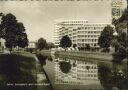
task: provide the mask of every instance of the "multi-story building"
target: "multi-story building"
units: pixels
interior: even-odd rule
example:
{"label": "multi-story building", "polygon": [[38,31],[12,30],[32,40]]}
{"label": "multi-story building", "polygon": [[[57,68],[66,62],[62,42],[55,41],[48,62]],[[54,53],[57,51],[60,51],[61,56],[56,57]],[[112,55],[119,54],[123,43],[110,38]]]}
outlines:
{"label": "multi-story building", "polygon": [[72,44],[76,44],[78,48],[79,47],[86,47],[86,44],[88,44],[92,47],[98,47],[98,39],[100,35],[102,30],[103,30],[105,26],[110,25],[110,23],[90,23],[86,20],[64,20],[62,21],[56,21],[55,26],[55,35],[54,39],[55,45],[59,46],[58,45],[60,44],[60,40],[64,35],[68,35],[72,41]]}

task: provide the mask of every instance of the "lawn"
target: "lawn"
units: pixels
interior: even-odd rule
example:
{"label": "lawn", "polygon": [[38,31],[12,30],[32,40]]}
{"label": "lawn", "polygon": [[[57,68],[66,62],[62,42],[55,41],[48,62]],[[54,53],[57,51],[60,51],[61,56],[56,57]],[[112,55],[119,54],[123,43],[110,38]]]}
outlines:
{"label": "lawn", "polygon": [[36,63],[37,63],[35,59],[32,55],[33,54],[28,55],[30,54],[24,54],[24,56],[22,52],[21,54],[19,53],[14,53],[12,54],[0,54],[0,90],[37,90],[37,86],[35,85],[28,85],[31,84],[35,84],[37,83],[36,70]]}

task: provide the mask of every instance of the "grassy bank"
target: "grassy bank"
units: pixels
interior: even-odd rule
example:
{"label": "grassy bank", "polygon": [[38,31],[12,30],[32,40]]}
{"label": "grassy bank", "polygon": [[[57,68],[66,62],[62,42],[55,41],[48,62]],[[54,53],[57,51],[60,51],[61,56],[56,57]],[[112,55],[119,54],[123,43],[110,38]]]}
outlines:
{"label": "grassy bank", "polygon": [[35,59],[31,56],[27,56],[27,58],[25,55],[19,54],[1,54],[0,57],[0,90],[37,90],[36,87],[37,86],[32,85],[34,86],[28,86],[28,84],[31,84],[29,83],[33,84],[37,83],[36,78],[36,63]]}

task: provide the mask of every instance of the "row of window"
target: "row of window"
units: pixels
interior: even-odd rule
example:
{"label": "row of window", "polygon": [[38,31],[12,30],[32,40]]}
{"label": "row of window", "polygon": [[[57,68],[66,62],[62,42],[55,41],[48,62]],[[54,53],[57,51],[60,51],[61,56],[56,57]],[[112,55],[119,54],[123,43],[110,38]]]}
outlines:
{"label": "row of window", "polygon": [[77,70],[77,72],[85,74],[90,73],[97,73],[97,71],[95,70],[90,71],[89,69],[88,71],[86,70],[87,71],[81,70]]}
{"label": "row of window", "polygon": [[85,34],[83,33],[88,34],[95,34],[99,33],[100,35],[101,31],[78,31],[78,33],[80,33]]}
{"label": "row of window", "polygon": [[[88,43],[78,43],[78,47],[86,47],[86,44]],[[89,43],[90,46],[98,46],[98,44],[96,43]]]}
{"label": "row of window", "polygon": [[99,35],[78,35],[78,38],[85,38],[83,37],[87,38],[85,37],[90,38],[95,38],[101,36]]}
{"label": "row of window", "polygon": [[99,40],[97,39],[79,39],[76,41],[81,42],[97,42]]}
{"label": "row of window", "polygon": [[64,23],[88,23],[88,21],[63,21],[65,22],[61,22]]}
{"label": "row of window", "polygon": [[84,24],[60,24],[63,26],[82,26],[86,24]]}
{"label": "row of window", "polygon": [[[58,32],[69,31],[70,29],[70,32],[78,30],[103,30],[105,28],[103,27],[78,27],[77,29],[73,29],[63,28],[59,28],[60,31]],[[70,24],[73,25],[82,25],[80,24]]]}
{"label": "row of window", "polygon": [[[77,78],[77,80],[85,81],[88,80],[97,80],[97,77],[90,77],[92,78],[88,77],[90,78]],[[85,82],[84,81],[84,83],[85,83]]]}
{"label": "row of window", "polygon": [[89,69],[97,69],[97,68],[96,64],[95,66],[91,65],[93,66],[89,66],[83,65],[84,66],[79,66],[79,68],[87,69],[85,68],[89,67]]}
{"label": "row of window", "polygon": [[100,29],[103,30],[105,28],[103,27],[78,27],[79,30],[83,30],[83,29],[87,30],[91,29],[92,30],[96,30]]}

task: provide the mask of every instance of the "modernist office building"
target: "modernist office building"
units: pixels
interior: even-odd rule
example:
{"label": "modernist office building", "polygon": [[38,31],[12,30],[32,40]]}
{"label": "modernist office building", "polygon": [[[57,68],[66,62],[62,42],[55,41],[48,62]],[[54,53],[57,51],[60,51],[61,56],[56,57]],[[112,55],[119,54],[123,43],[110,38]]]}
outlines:
{"label": "modernist office building", "polygon": [[77,44],[77,47],[86,47],[86,44],[88,44],[92,47],[98,47],[98,39],[100,35],[102,30],[103,30],[105,26],[110,25],[110,23],[90,23],[86,20],[64,20],[62,21],[56,21],[55,26],[55,36],[54,34],[55,45],[59,46],[60,42],[60,40],[64,35],[68,35],[72,41],[73,44]]}

